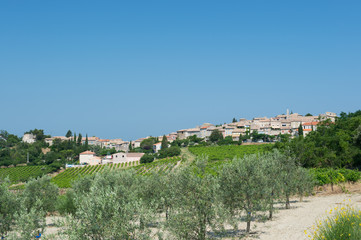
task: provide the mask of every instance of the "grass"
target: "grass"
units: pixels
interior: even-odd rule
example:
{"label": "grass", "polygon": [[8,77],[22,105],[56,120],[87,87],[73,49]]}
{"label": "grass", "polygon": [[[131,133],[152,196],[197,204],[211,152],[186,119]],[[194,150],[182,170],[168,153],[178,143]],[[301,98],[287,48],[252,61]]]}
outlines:
{"label": "grass", "polygon": [[326,217],[322,220],[318,221],[316,225],[313,226],[310,232],[305,231],[306,236],[310,239],[317,240],[329,240],[333,239],[342,240],[361,240],[361,210],[356,209],[348,203],[341,206],[338,206],[328,211]]}

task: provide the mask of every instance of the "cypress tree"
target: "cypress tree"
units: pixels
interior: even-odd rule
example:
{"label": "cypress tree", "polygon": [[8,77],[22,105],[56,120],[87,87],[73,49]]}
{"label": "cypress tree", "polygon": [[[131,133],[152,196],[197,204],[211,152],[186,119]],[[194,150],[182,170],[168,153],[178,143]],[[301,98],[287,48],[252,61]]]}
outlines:
{"label": "cypress tree", "polygon": [[88,150],[88,136],[86,133],[85,147],[84,145],[85,150]]}
{"label": "cypress tree", "polygon": [[73,141],[76,143],[77,136],[75,132],[74,133],[74,137]]}
{"label": "cypress tree", "polygon": [[78,136],[77,143],[79,145],[81,145],[82,141],[82,135],[80,132]]}
{"label": "cypress tree", "polygon": [[161,148],[162,150],[168,148],[168,141],[166,136],[164,134],[163,137],[161,145]]}
{"label": "cypress tree", "polygon": [[301,122],[298,128],[298,132],[299,136],[303,136],[303,129],[302,124]]}

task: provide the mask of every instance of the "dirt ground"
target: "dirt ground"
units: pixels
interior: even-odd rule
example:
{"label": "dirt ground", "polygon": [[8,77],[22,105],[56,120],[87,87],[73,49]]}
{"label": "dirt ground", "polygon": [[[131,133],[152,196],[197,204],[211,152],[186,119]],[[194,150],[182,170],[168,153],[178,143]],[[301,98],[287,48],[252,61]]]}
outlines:
{"label": "dirt ground", "polygon": [[[308,239],[304,231],[309,231],[316,222],[316,220],[321,219],[326,215],[326,211],[341,204],[348,203],[361,209],[361,184],[346,184],[345,186],[349,193],[343,193],[340,187],[336,186],[332,192],[330,186],[325,187],[314,196],[306,197],[303,202],[300,202],[298,198],[295,198],[291,204],[291,209],[281,209],[274,215],[274,219],[271,221],[267,221],[263,223],[257,223],[253,225],[253,233],[244,239],[275,240],[299,240]],[[243,228],[245,228],[245,224],[243,224]]]}

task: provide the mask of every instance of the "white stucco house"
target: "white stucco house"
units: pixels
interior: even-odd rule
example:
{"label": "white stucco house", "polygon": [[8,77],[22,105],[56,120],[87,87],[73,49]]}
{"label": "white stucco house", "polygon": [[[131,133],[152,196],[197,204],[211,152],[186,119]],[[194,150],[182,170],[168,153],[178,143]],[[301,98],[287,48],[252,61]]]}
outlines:
{"label": "white stucco house", "polygon": [[22,140],[24,142],[31,144],[36,142],[36,135],[28,133],[29,134],[24,134]]}
{"label": "white stucco house", "polygon": [[95,153],[90,151],[87,151],[80,153],[79,158],[79,163],[81,164],[94,165],[101,164],[102,161],[100,157],[95,156]]}

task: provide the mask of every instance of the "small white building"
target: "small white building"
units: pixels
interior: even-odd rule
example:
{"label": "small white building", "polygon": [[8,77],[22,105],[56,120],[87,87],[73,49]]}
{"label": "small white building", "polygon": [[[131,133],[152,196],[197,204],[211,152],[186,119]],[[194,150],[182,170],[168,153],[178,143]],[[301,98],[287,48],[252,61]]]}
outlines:
{"label": "small white building", "polygon": [[157,153],[161,150],[161,147],[162,143],[155,143],[157,144],[153,144],[153,150],[156,154]]}
{"label": "small white building", "polygon": [[22,140],[24,142],[31,144],[36,142],[36,135],[28,133],[29,134],[24,134]]}
{"label": "small white building", "polygon": [[80,152],[79,159],[79,163],[81,164],[94,165],[101,164],[101,162],[102,162],[100,157],[95,156],[95,153],[90,151],[86,151],[81,153]]}
{"label": "small white building", "polygon": [[145,153],[129,153],[119,152],[121,153],[116,153],[112,155],[112,159],[108,162],[111,163],[117,163],[130,162],[139,161],[140,159],[144,154]]}

